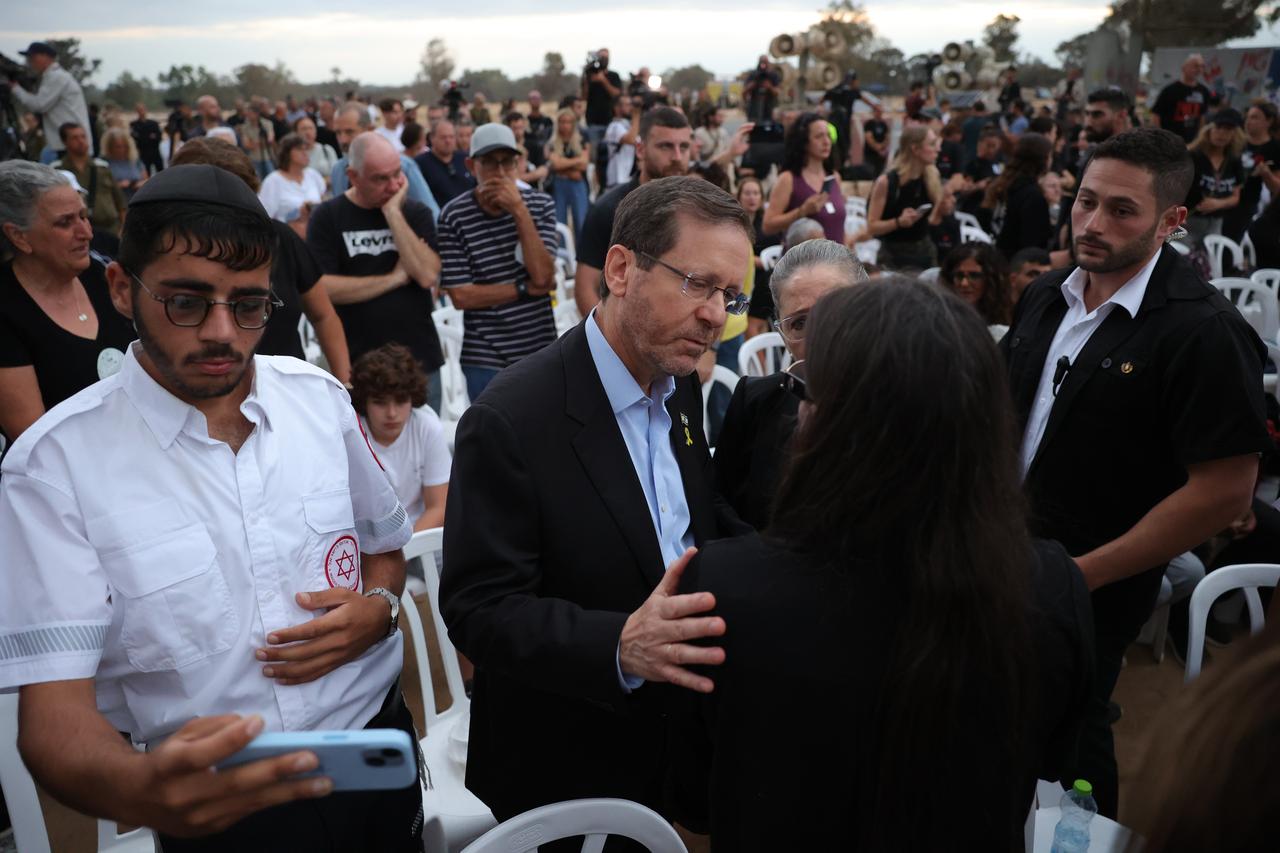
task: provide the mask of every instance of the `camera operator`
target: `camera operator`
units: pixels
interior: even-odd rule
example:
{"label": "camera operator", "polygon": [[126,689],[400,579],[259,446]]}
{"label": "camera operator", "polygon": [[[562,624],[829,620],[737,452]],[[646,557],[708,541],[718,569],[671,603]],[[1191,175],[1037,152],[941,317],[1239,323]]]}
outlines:
{"label": "camera operator", "polygon": [[41,115],[46,146],[40,157],[41,162],[47,164],[59,158],[63,152],[54,148],[60,138],[59,127],[69,123],[77,124],[89,132],[90,123],[83,91],[72,75],[57,63],[57,51],[46,42],[32,42],[28,49],[20,52],[26,59],[28,67],[40,78],[35,92],[30,92],[18,85],[18,81],[11,78],[8,82],[13,98],[29,110]]}
{"label": "camera operator", "polygon": [[609,70],[609,49],[602,48],[596,52],[588,55],[588,62],[582,74],[582,89],[586,104],[587,138],[593,149],[600,143],[612,118],[614,98],[622,93],[623,85],[618,73]]}
{"label": "camera operator", "polygon": [[446,108],[448,120],[456,125],[460,118],[466,98],[462,90],[468,87],[468,83],[449,80],[441,83],[442,93],[440,105]]}
{"label": "camera operator", "polygon": [[759,58],[757,67],[747,76],[744,87],[743,96],[747,104],[747,120],[753,122],[766,122],[771,120],[780,90],[781,76],[771,68],[767,55],[762,54]]}

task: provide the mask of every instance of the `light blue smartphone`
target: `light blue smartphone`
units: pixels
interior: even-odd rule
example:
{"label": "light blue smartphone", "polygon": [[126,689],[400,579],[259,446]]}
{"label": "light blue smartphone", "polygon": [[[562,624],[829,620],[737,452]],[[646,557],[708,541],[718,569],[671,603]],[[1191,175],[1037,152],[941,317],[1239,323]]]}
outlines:
{"label": "light blue smartphone", "polygon": [[329,777],[333,782],[335,791],[402,789],[415,783],[418,774],[415,761],[413,744],[407,732],[396,729],[369,729],[350,731],[273,732],[260,734],[245,747],[216,766],[218,770],[224,770],[257,760],[304,750],[313,752],[320,761],[316,770],[301,774],[294,778]]}

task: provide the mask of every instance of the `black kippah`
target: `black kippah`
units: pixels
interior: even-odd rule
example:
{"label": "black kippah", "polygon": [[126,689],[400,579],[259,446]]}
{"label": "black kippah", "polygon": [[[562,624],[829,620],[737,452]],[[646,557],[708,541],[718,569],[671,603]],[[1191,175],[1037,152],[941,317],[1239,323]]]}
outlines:
{"label": "black kippah", "polygon": [[199,201],[238,209],[270,219],[257,197],[242,179],[223,169],[207,164],[187,164],[169,167],[149,178],[136,192],[129,203],[129,207],[159,202]]}

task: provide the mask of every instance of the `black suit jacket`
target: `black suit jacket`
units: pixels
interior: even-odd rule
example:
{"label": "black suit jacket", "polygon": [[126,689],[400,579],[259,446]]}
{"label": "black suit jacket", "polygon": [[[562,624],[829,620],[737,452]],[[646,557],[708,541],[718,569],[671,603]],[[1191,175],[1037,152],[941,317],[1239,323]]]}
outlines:
{"label": "black suit jacket", "polygon": [[[661,714],[663,686],[648,684],[627,696],[619,683],[616,654],[624,621],[645,601],[664,574],[664,563],[645,497],[590,353],[584,327],[580,324],[553,344],[501,372],[459,422],[445,527],[441,606],[453,642],[476,665],[466,785],[502,819],[539,805],[588,796],[621,797],[659,807],[667,734]],[[671,439],[682,475],[694,539],[699,545],[720,533],[701,418],[702,400],[696,376],[679,379],[667,405],[673,424]]]}
{"label": "black suit jacket", "polygon": [[[1096,329],[1062,380],[1042,439],[1026,475],[1034,534],[1062,542],[1070,554],[1078,556],[1124,534],[1158,503],[1186,483],[1188,464],[1267,450],[1262,381],[1265,347],[1237,310],[1175,251],[1163,246],[1136,317],[1117,307]],[[999,345],[1006,355],[1016,411],[1025,429],[1052,340],[1068,307],[1060,289],[1071,270],[1056,270],[1037,279],[1020,300],[1013,325]],[[1094,591],[1094,619],[1100,631],[1136,632],[1149,614],[1159,589],[1164,565]]]}
{"label": "black suit jacket", "polygon": [[744,377],[737,385],[727,408],[714,459],[718,490],[742,520],[760,531],[767,526],[789,443],[797,423],[799,398],[784,388],[781,373],[765,377]]}

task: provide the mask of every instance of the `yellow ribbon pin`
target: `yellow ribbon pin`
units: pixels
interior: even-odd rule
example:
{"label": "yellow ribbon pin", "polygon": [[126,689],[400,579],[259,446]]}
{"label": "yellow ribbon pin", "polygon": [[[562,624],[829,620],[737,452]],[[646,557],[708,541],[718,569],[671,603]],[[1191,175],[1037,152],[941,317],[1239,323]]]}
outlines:
{"label": "yellow ribbon pin", "polygon": [[692,446],[694,443],[688,426],[684,426],[684,432],[687,446]]}

